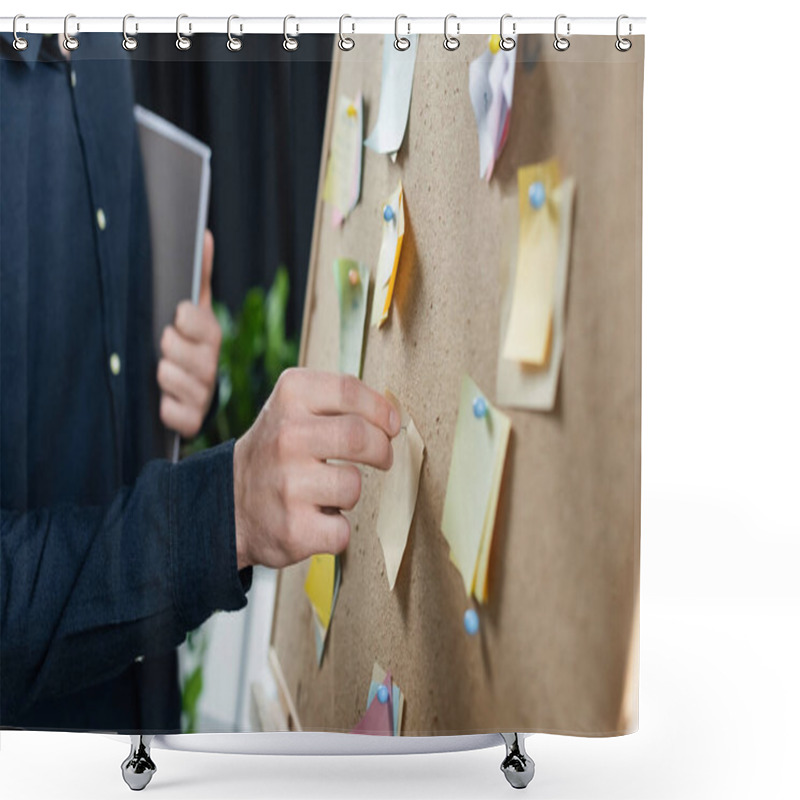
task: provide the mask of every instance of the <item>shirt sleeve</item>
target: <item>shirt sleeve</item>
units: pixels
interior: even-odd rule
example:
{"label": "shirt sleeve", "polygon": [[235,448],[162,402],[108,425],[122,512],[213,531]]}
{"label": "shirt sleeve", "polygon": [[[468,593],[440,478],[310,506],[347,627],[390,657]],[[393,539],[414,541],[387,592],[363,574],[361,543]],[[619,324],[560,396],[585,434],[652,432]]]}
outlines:
{"label": "shirt sleeve", "polygon": [[24,513],[3,509],[0,546],[0,725],[9,725],[31,705],[46,698],[71,693],[119,674],[137,657],[171,650],[216,610],[236,610],[245,606],[253,569],[237,570],[233,484],[233,445],[233,440],[174,464],[162,460],[149,462],[133,486],[121,489],[107,507],[58,506]]}

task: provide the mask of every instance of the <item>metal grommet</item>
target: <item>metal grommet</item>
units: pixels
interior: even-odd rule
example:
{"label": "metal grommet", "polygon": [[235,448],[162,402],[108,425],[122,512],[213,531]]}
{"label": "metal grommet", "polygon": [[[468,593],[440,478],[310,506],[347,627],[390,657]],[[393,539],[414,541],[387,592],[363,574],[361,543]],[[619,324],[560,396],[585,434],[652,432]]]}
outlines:
{"label": "metal grommet", "polygon": [[[298,47],[299,44],[297,39],[288,35],[288,24],[289,20],[296,20],[296,16],[288,15],[284,18],[283,31],[284,39],[283,44],[283,48],[288,51],[295,51]],[[299,24],[296,23],[296,33],[299,33]]]}
{"label": "metal grommet", "polygon": [[[509,51],[514,49],[516,42],[512,37],[508,37],[504,35],[504,24],[506,19],[512,19],[512,14],[503,14],[500,20],[500,38],[499,47],[505,51]],[[516,23],[512,21],[512,33],[516,34]]]}
{"label": "metal grommet", "polygon": [[[27,48],[29,43],[26,39],[19,36],[17,31],[18,21],[21,19],[25,19],[25,15],[18,14],[13,19],[12,29],[13,35],[13,48],[18,51],[23,51]],[[28,27],[26,22],[25,28],[27,32]]]}
{"label": "metal grommet", "polygon": [[[629,19],[628,15],[621,15],[617,18],[616,25],[616,38],[617,40],[615,44],[616,49],[621,52],[626,52],[631,49],[632,43],[630,39],[622,38],[620,34],[620,22],[624,19]],[[632,27],[629,22],[628,29],[629,36],[632,30]]]}
{"label": "metal grommet", "polygon": [[[228,40],[226,44],[229,51],[233,52],[237,52],[242,49],[243,44],[241,39],[232,35],[231,26],[232,21],[240,18],[234,14],[228,17],[227,26],[227,32]],[[240,34],[243,26],[240,23]]]}
{"label": "metal grommet", "polygon": [[[122,33],[123,37],[122,42],[122,47],[127,51],[132,51],[136,49],[138,45],[137,39],[128,35],[127,30],[127,23],[129,19],[135,19],[134,15],[128,14],[123,17],[122,28]],[[135,29],[138,33],[138,22],[135,25]]]}
{"label": "metal grommet", "polygon": [[[559,20],[568,18],[565,14],[560,14],[555,17],[554,28],[554,40],[553,45],[556,50],[560,52],[566,51],[570,45],[570,41],[559,33],[558,26]],[[567,22],[566,30],[568,37],[570,33],[570,23]]]}
{"label": "metal grommet", "polygon": [[[343,24],[346,19],[352,19],[351,15],[345,14],[340,17],[339,24],[339,35],[338,46],[343,51],[349,51],[353,49],[355,45],[355,42],[353,38],[344,36],[343,29]],[[355,24],[353,23],[351,32],[355,32]]]}
{"label": "metal grommet", "polygon": [[[192,40],[182,34],[180,28],[181,20],[188,18],[188,14],[179,14],[176,19],[176,48],[182,51],[186,51],[190,49],[192,45]],[[189,25],[189,30],[191,33],[191,22]]]}
{"label": "metal grommet", "polygon": [[[70,35],[68,29],[69,20],[76,18],[76,14],[67,14],[64,19],[64,37],[63,44],[64,48],[70,51],[73,51],[77,49],[79,45],[78,39]],[[79,23],[76,23],[76,31],[80,31]]]}
{"label": "metal grommet", "polygon": [[[399,21],[402,19],[407,19],[406,15],[400,14],[395,19],[394,33],[395,37],[394,46],[398,51],[407,51],[412,44],[408,38],[399,36]],[[407,23],[408,32],[410,35],[410,24]]]}
{"label": "metal grommet", "polygon": [[443,44],[444,48],[451,52],[457,50],[460,45],[460,41],[457,37],[460,33],[460,22],[456,22],[456,36],[451,36],[448,31],[448,22],[452,19],[457,19],[456,14],[449,14],[445,17],[444,24],[444,37]]}

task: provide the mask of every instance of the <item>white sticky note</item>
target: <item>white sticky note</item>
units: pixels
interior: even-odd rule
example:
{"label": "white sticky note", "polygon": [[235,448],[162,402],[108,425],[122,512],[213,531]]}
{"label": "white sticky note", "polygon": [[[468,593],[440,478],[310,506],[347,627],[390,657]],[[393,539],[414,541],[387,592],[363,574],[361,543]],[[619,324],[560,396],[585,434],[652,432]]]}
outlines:
{"label": "white sticky note", "polygon": [[[398,184],[397,190],[387,199],[381,210],[382,239],[376,267],[376,277],[372,308],[371,323],[379,328],[387,320],[391,304],[403,242],[405,223],[404,195],[402,184]],[[387,207],[391,209],[391,217],[386,220],[385,211]]]}
{"label": "white sticky note", "polygon": [[418,34],[408,35],[410,43],[409,49],[398,51],[394,46],[394,35],[388,35],[384,37],[381,91],[377,123],[364,144],[377,152],[392,155],[398,152],[404,139],[408,118],[418,43]]}
{"label": "white sticky note", "polygon": [[333,268],[339,303],[340,324],[339,329],[339,371],[361,378],[362,358],[370,278],[369,270],[364,264],[351,259],[341,258],[334,261]]}
{"label": "white sticky note", "polygon": [[334,119],[323,196],[324,200],[332,206],[332,222],[336,227],[345,219],[357,204],[360,196],[363,145],[363,108],[361,92],[353,99],[343,95],[338,98]]}
{"label": "white sticky note", "polygon": [[476,120],[479,142],[479,176],[490,181],[494,167],[507,138],[513,97],[514,78],[516,63],[516,48],[509,51],[498,49],[496,53],[488,49],[470,64],[469,73],[469,83],[470,97]]}

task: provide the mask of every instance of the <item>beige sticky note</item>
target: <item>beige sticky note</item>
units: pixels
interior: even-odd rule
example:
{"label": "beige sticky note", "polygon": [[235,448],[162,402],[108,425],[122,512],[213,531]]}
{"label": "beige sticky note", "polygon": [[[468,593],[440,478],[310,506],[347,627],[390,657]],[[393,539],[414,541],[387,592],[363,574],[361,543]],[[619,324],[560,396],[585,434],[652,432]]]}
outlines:
{"label": "beige sticky note", "polygon": [[[503,351],[504,358],[542,367],[547,362],[550,350],[556,272],[559,248],[559,205],[554,198],[554,191],[560,182],[558,162],[554,159],[547,162],[520,168],[518,172],[518,200],[519,222],[518,250],[513,301]],[[531,204],[529,194],[531,186],[538,182],[544,186],[544,201],[538,209]]]}
{"label": "beige sticky note", "polygon": [[335,582],[335,556],[331,554],[319,554],[312,556],[305,583],[305,591],[313,608],[317,615],[320,623],[326,631],[329,626],[332,612]]}
{"label": "beige sticky note", "polygon": [[363,142],[363,105],[360,91],[354,99],[343,95],[338,98],[334,117],[330,149],[323,192],[323,199],[332,206],[332,223],[337,226],[346,218],[356,205],[360,195]]}
{"label": "beige sticky note", "polygon": [[412,419],[388,390],[386,394],[399,411],[401,420],[401,431],[392,439],[393,465],[383,478],[377,524],[377,531],[384,555],[389,588],[393,590],[406,547],[408,536],[416,505],[421,469],[424,453],[424,443]]}
{"label": "beige sticky note", "polygon": [[[464,375],[462,379],[457,421],[442,520],[441,529],[451,548],[450,557],[461,573],[467,594],[485,603],[487,595],[486,577],[502,478],[511,425],[508,417],[497,410],[469,376]],[[477,417],[474,409],[476,400],[485,405],[485,414]]]}
{"label": "beige sticky note", "polygon": [[[402,246],[405,222],[404,199],[402,184],[398,184],[397,188],[381,209],[382,240],[378,258],[372,312],[372,325],[379,327],[388,319]],[[392,210],[391,218],[387,220],[383,211],[388,207]]]}
{"label": "beige sticky note", "polygon": [[[559,206],[559,229],[558,254],[555,277],[550,357],[545,365],[537,366],[504,358],[504,343],[507,337],[509,314],[514,298],[517,255],[515,246],[509,259],[510,271],[501,315],[500,348],[497,368],[496,389],[496,402],[501,405],[540,411],[549,411],[554,409],[563,355],[566,331],[566,304],[569,275],[573,199],[575,190],[575,181],[568,177],[552,191],[552,200]],[[509,228],[516,224],[516,207],[513,220],[508,220]]]}

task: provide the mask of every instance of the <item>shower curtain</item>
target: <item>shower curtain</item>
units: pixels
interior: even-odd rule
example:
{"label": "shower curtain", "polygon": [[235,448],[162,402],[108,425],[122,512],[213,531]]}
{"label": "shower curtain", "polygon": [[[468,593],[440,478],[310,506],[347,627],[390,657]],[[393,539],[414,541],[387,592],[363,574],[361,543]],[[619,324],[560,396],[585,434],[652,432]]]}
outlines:
{"label": "shower curtain", "polygon": [[613,36],[455,35],[244,36],[142,34],[134,47],[120,47],[122,35],[88,33],[66,38],[28,33],[24,49],[11,34],[0,34],[0,201],[2,596],[0,727],[124,732],[329,731],[401,737],[519,731],[609,736],[637,730],[640,502],[642,93],[644,37],[627,46]]}

